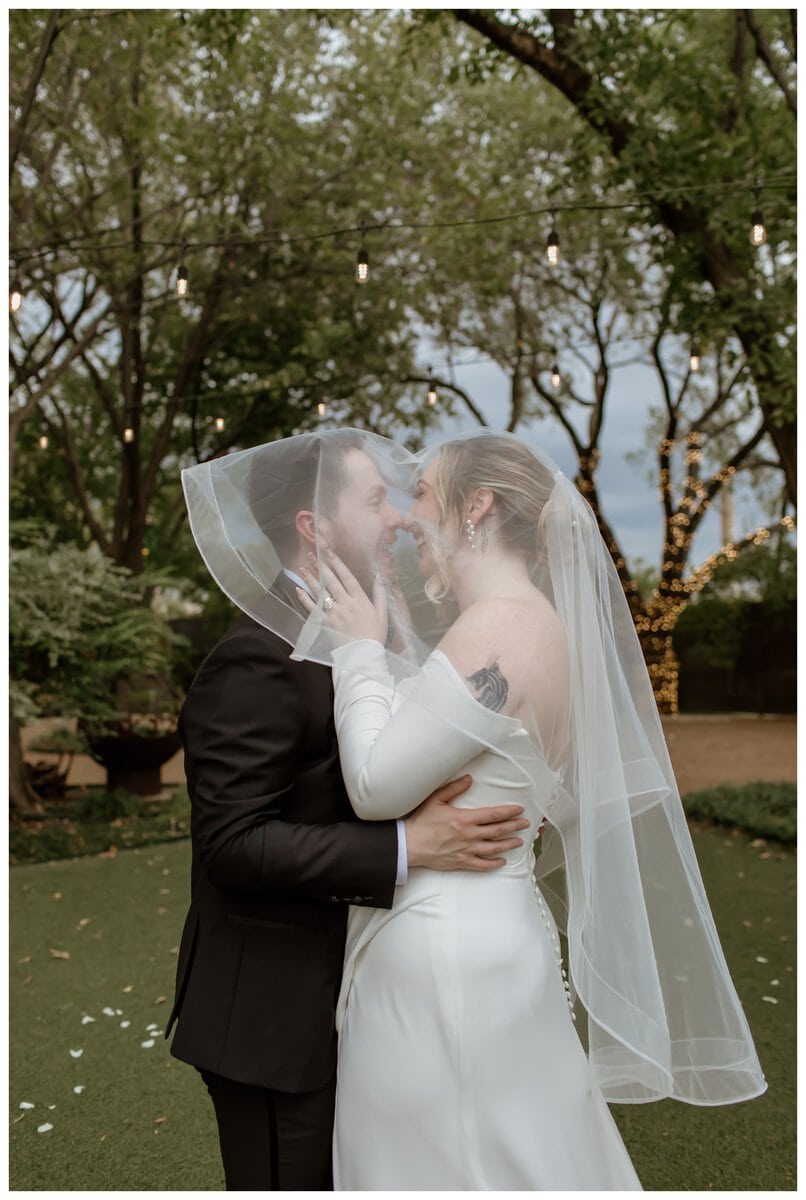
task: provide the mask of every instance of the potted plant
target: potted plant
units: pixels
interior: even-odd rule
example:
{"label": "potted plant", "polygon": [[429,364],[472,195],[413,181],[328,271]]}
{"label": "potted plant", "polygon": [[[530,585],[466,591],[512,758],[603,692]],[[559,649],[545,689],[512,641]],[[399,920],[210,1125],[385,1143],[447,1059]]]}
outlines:
{"label": "potted plant", "polygon": [[166,678],[145,678],[140,676],[135,687],[121,678],[116,689],[116,712],[113,718],[81,720],[80,726],[85,733],[89,754],[106,769],[109,790],[121,789],[141,795],[153,795],[161,790],[161,767],[180,749],[181,741],[176,728],[178,694]]}
{"label": "potted plant", "polygon": [[41,526],[28,521],[13,528],[10,561],[11,598],[9,612],[11,678],[12,804],[19,812],[36,811],[37,798],[19,748],[19,723],[48,716],[72,719],[94,757],[106,766],[110,785],[147,795],[159,790],[159,767],[180,747],[175,725],[181,695],[172,679],[175,663],[186,643],[147,603],[157,585],[169,582],[162,574],[134,575],[91,548],[56,544]]}

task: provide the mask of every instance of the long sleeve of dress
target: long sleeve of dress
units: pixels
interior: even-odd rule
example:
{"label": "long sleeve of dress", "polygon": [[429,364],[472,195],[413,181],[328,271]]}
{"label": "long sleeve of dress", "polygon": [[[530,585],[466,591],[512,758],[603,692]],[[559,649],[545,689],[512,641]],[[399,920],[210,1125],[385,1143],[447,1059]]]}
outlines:
{"label": "long sleeve of dress", "polygon": [[[443,661],[433,656],[410,683],[406,695],[397,702],[393,681],[387,672],[384,648],[377,642],[362,639],[334,651],[335,718],[343,777],[355,813],[364,820],[381,820],[408,814],[439,786],[464,773],[493,733],[494,720],[467,695],[463,697],[460,681],[451,681]],[[461,706],[461,728],[444,716]]]}

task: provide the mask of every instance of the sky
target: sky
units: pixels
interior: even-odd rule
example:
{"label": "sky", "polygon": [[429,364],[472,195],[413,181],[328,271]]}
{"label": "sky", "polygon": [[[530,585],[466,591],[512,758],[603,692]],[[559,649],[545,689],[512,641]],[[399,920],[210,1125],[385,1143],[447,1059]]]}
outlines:
{"label": "sky", "polygon": [[[656,483],[650,479],[655,453],[647,438],[651,407],[659,403],[658,386],[652,369],[635,364],[618,368],[612,373],[601,445],[602,455],[596,479],[604,516],[615,532],[629,565],[635,570],[637,558],[656,570],[660,565],[663,540],[662,509]],[[454,367],[456,384],[464,388],[483,411],[491,427],[504,430],[508,413],[509,379],[493,362]],[[538,443],[567,475],[573,476],[577,459],[565,430],[555,419],[547,417],[521,426],[515,431]],[[695,537],[690,561],[693,568],[722,546],[719,503],[711,505]],[[737,489],[735,534],[737,538],[765,523],[762,505],[742,482]],[[446,434],[479,427],[470,414],[452,419],[446,418],[427,441],[438,440]],[[641,463],[626,460],[626,454],[641,452]],[[432,361],[438,361],[436,349]]]}

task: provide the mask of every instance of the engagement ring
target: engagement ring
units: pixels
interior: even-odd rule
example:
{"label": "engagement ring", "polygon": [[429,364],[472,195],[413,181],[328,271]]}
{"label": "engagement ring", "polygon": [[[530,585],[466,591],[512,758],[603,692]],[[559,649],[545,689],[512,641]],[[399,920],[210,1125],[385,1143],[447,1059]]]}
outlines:
{"label": "engagement ring", "polygon": [[326,595],[323,601],[322,607],[325,612],[329,612],[335,605],[335,601],[330,595]]}

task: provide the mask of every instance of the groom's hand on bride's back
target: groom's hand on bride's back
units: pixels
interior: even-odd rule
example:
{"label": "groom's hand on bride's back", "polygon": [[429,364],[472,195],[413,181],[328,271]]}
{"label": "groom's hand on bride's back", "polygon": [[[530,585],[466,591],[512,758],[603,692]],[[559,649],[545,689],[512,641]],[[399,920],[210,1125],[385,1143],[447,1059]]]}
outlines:
{"label": "groom's hand on bride's back", "polygon": [[518,832],[529,827],[529,821],[522,816],[523,808],[515,804],[485,808],[455,808],[450,802],[467,791],[472,782],[472,776],[466,775],[434,791],[404,822],[409,867],[424,867],[435,870],[464,870],[491,871],[505,865],[504,853],[524,844]]}

